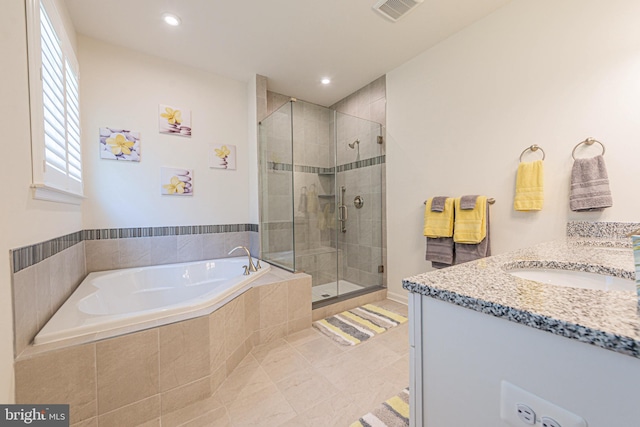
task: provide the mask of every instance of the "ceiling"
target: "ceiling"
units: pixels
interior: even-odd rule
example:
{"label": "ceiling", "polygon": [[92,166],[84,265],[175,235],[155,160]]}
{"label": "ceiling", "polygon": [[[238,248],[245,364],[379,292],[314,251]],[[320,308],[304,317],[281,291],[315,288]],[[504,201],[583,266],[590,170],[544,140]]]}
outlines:
{"label": "ceiling", "polygon": [[[170,59],[234,79],[247,82],[255,74],[267,76],[270,90],[322,105],[329,106],[505,4],[511,0],[427,0],[395,24],[386,20],[370,8],[377,0],[135,0],[65,0],[77,32],[98,39],[146,53]],[[183,21],[180,27],[168,27],[160,17],[165,12],[175,13]],[[332,79],[331,85],[322,85],[319,80],[326,76]]]}

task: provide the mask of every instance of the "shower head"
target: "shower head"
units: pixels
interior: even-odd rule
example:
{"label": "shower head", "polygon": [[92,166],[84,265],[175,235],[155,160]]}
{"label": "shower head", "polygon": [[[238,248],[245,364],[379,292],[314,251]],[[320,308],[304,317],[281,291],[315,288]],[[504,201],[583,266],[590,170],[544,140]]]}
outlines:
{"label": "shower head", "polygon": [[349,148],[354,149],[356,145],[357,145],[361,142],[358,139],[353,142],[349,144],[348,143]]}

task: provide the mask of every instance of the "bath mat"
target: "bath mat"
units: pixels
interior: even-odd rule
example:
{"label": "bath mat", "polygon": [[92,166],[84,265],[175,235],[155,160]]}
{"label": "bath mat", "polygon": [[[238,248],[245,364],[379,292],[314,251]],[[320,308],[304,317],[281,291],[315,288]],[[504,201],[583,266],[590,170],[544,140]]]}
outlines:
{"label": "bath mat", "polygon": [[409,426],[409,389],[407,387],[399,394],[389,399],[371,412],[366,414],[357,421],[353,423],[350,427],[405,427]]}
{"label": "bath mat", "polygon": [[398,314],[372,304],[368,304],[312,323],[312,326],[335,341],[343,345],[353,346],[367,340],[372,337],[398,325],[407,322],[407,318]]}

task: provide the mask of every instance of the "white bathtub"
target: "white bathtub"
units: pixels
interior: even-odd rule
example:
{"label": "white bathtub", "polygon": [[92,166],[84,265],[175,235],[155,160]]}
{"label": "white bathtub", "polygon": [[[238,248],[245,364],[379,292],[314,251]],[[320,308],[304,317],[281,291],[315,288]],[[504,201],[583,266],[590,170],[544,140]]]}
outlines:
{"label": "white bathtub", "polygon": [[252,281],[269,271],[270,266],[262,261],[262,269],[247,276],[243,275],[243,265],[247,264],[247,257],[230,258],[90,273],[76,290],[34,338],[34,344],[39,345],[64,340],[87,338],[100,339],[190,318],[210,312],[230,297],[244,292]]}

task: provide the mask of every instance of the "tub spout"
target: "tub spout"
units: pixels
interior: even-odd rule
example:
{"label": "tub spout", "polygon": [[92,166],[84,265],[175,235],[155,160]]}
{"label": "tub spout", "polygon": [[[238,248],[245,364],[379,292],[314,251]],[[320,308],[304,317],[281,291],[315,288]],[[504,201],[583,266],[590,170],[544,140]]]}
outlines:
{"label": "tub spout", "polygon": [[234,252],[239,249],[243,249],[246,253],[248,257],[248,270],[252,272],[256,272],[258,270],[257,269],[253,262],[250,252],[248,248],[244,246],[237,246],[227,253],[230,255]]}

